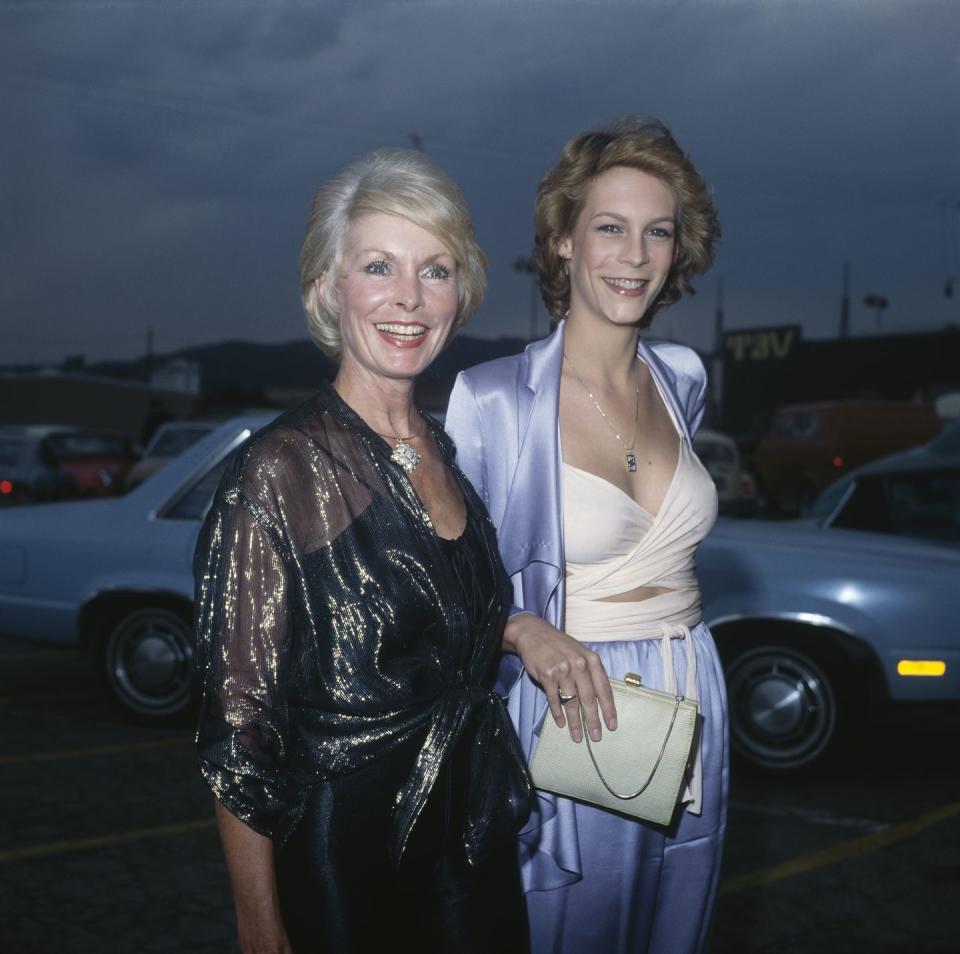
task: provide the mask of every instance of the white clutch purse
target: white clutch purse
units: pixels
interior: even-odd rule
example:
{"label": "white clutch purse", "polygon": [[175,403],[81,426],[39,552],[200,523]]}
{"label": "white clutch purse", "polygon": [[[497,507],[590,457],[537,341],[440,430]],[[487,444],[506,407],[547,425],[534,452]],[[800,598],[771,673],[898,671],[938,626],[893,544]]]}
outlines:
{"label": "white clutch purse", "polygon": [[612,732],[605,730],[599,742],[593,742],[585,731],[582,743],[574,743],[567,728],[559,728],[548,714],[530,765],[534,784],[538,788],[662,825],[668,825],[673,817],[691,753],[698,713],[698,702],[642,686],[639,676],[629,672],[623,681],[610,679],[618,715],[618,728]]}

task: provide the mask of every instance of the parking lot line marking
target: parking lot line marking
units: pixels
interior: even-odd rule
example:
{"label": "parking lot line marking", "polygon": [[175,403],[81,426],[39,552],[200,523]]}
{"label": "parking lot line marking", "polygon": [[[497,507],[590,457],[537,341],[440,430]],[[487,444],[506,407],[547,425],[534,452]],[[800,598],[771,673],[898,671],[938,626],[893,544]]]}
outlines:
{"label": "parking lot line marking", "polygon": [[937,824],[960,814],[960,802],[953,802],[927,812],[914,819],[893,825],[888,828],[849,840],[834,846],[807,853],[773,866],[724,880],[719,887],[719,895],[724,896],[768,884],[822,867],[868,854],[909,838]]}
{"label": "parking lot line marking", "polygon": [[742,802],[729,802],[729,811],[775,818],[796,819],[810,824],[860,829],[869,832],[883,831],[891,827],[890,823],[861,818],[838,815],[831,812],[814,809],[807,809],[795,806],[787,806],[781,807],[749,804]]}
{"label": "parking lot line marking", "polygon": [[34,860],[73,852],[114,846],[146,839],[184,834],[192,832],[215,828],[216,823],[214,818],[128,830],[108,835],[58,841],[17,849],[0,851],[0,864],[13,862]]}
{"label": "parking lot line marking", "polygon": [[36,753],[8,756],[0,756],[0,766],[7,765],[49,761],[72,758],[80,758],[148,750],[173,746],[190,744],[192,740],[188,737],[176,737],[132,743],[123,743],[105,746],[63,750],[52,752]]}

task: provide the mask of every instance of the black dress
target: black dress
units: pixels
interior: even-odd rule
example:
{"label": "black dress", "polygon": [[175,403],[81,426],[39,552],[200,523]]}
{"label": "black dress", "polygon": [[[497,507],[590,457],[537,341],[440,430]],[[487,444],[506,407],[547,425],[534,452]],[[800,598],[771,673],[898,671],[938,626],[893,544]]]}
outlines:
{"label": "black dress", "polygon": [[440,539],[405,473],[389,460],[390,448],[327,386],[312,401],[272,423],[243,446],[221,483],[197,546],[197,673],[203,689],[198,744],[203,775],[219,800],[250,827],[274,840],[284,920],[296,951],[369,951],[388,943],[427,951],[526,950],[526,929],[512,838],[529,810],[532,786],[503,702],[489,690],[512,595],[484,507],[454,463],[452,445],[439,427],[429,422],[439,447],[456,477],[468,511],[466,530],[456,542]]}

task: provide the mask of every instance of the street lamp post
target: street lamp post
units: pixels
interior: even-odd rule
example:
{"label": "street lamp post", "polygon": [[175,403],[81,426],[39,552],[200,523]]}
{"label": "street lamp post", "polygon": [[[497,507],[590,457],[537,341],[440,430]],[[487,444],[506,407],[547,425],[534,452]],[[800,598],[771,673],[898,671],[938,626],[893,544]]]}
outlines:
{"label": "street lamp post", "polygon": [[528,273],[531,277],[530,315],[529,339],[534,341],[537,336],[538,300],[538,290],[536,278],[536,268],[532,256],[522,257],[517,258],[513,264],[514,271]]}
{"label": "street lamp post", "polygon": [[876,309],[876,318],[877,330],[879,331],[881,327],[881,320],[882,312],[887,308],[889,304],[888,300],[885,296],[874,293],[870,293],[865,296],[862,303],[867,307]]}

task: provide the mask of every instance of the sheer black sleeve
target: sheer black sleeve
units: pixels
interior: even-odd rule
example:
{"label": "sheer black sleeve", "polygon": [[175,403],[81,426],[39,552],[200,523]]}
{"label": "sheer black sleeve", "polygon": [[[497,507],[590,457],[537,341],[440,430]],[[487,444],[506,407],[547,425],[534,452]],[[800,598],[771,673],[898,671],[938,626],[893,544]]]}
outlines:
{"label": "sheer black sleeve", "polygon": [[285,805],[288,724],[286,696],[290,628],[288,571],[281,554],[282,540],[262,486],[252,495],[245,492],[246,469],[237,465],[222,483],[200,537],[195,557],[196,601],[196,670],[201,686],[201,713],[197,739],[201,770],[217,799],[246,824],[263,835],[272,836]]}

